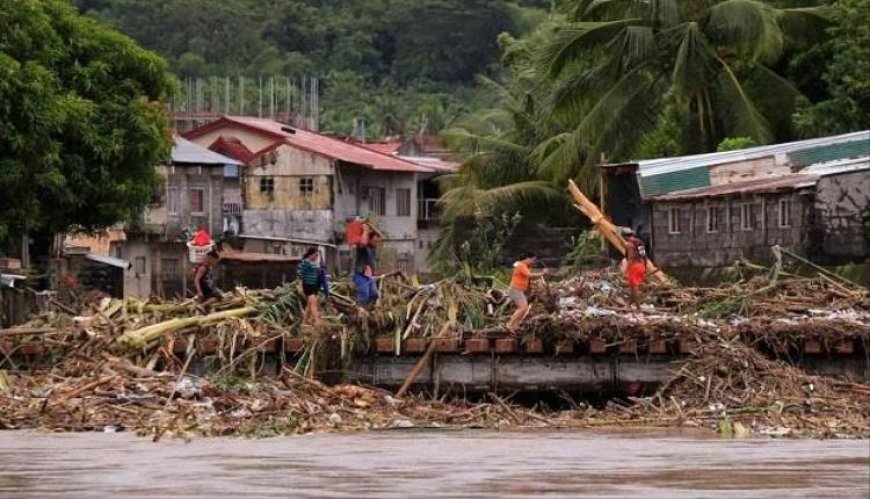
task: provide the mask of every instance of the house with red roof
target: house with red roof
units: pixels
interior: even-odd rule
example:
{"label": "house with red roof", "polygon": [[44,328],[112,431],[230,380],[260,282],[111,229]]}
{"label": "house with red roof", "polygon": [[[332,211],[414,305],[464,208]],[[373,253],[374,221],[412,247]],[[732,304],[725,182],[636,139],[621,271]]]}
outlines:
{"label": "house with red roof", "polygon": [[225,116],[215,121],[183,134],[188,140],[243,163],[241,178],[242,217],[239,237],[245,241],[245,250],[294,255],[301,253],[307,245],[317,245],[332,249],[335,257],[329,263],[346,271],[352,253],[343,240],[346,221],[355,216],[369,216],[386,236],[380,256],[380,270],[396,268],[414,272],[414,257],[418,236],[418,183],[434,173],[433,168],[327,135],[261,118]]}

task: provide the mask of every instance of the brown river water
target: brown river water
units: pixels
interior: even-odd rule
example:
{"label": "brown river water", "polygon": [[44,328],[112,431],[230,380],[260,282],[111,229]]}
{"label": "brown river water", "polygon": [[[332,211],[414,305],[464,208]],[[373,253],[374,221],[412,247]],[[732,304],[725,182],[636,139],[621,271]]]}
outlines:
{"label": "brown river water", "polygon": [[556,432],[432,431],[404,430],[337,435],[333,434],[253,440],[232,439],[164,440],[157,443],[127,433],[56,434],[10,431],[0,433],[0,498],[271,498],[276,497],[339,498],[618,497],[671,498],[870,498],[870,441],[756,440],[724,440],[686,433],[636,431],[620,432]]}

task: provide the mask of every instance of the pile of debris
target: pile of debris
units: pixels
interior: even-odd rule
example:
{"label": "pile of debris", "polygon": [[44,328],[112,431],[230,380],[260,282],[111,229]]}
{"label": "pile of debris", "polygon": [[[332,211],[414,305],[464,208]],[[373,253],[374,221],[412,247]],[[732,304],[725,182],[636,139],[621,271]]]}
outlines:
{"label": "pile of debris", "polygon": [[620,411],[628,420],[639,420],[656,425],[697,426],[714,428],[724,435],[766,434],[779,436],[796,435],[819,437],[870,436],[870,385],[822,376],[813,376],[792,365],[765,357],[758,351],[735,339],[727,340],[715,335],[709,335],[689,360],[681,364],[674,377],[665,384],[650,398],[635,400],[635,405]]}
{"label": "pile of debris", "polygon": [[381,390],[351,385],[326,386],[285,368],[279,378],[244,378],[231,375],[218,375],[201,378],[168,371],[158,372],[138,366],[128,360],[103,353],[96,362],[89,360],[83,356],[72,356],[48,372],[37,374],[6,375],[0,388],[0,429],[32,428],[72,431],[133,431],[156,440],[167,433],[176,436],[217,436],[221,435],[260,436],[285,435],[318,432],[433,426],[495,427],[519,421],[534,420],[525,409],[509,406],[503,402],[474,404],[458,401],[448,403],[412,397],[398,399]]}
{"label": "pile of debris", "polygon": [[[870,437],[870,386],[807,374],[797,368],[766,357],[751,346],[760,335],[790,342],[807,335],[831,341],[848,337],[870,343],[870,303],[866,290],[855,290],[824,278],[783,277],[773,280],[758,278],[718,288],[675,288],[652,286],[649,305],[638,311],[627,307],[622,281],[614,269],[588,272],[556,283],[537,285],[532,293],[533,311],[521,329],[522,337],[546,340],[603,338],[607,340],[689,338],[698,348],[654,396],[604,410],[547,414],[521,409],[491,394],[492,403],[444,402],[412,397],[397,398],[381,390],[346,385],[326,386],[312,379],[318,359],[338,339],[341,361],[370,350],[375,336],[434,338],[449,335],[483,335],[498,331],[513,309],[501,290],[488,286],[470,286],[450,279],[422,285],[397,273],[381,278],[382,301],[376,309],[366,312],[355,307],[346,284],[334,285],[323,324],[316,328],[301,326],[303,300],[293,284],[272,290],[235,290],[210,314],[199,313],[192,301],[148,302],[102,299],[89,302],[80,316],[55,314],[39,317],[23,328],[0,336],[0,367],[12,374],[0,374],[0,427],[63,430],[129,429],[158,438],[165,433],[200,435],[263,435],[431,425],[496,427],[506,425],[573,427],[614,424],[710,426],[728,432]],[[305,341],[294,368],[284,367],[278,378],[256,377],[262,344],[293,338]],[[198,344],[207,338],[218,345],[213,374],[197,378],[188,371]],[[36,341],[45,346],[45,369],[26,373],[16,363],[18,349]],[[184,356],[177,356],[179,342],[185,343]]]}

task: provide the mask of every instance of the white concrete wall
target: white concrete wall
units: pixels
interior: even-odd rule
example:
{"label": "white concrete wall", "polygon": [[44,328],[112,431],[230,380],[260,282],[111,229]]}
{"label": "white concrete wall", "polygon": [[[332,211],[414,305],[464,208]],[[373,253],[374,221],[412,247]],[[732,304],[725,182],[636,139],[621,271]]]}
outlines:
{"label": "white concrete wall", "polygon": [[[152,262],[150,245],[146,241],[138,239],[133,239],[122,242],[114,243],[110,251],[110,256],[118,257],[128,261],[132,264],[132,268],[124,271],[124,296],[144,300],[150,298],[152,291]],[[120,252],[115,248],[120,245]]]}

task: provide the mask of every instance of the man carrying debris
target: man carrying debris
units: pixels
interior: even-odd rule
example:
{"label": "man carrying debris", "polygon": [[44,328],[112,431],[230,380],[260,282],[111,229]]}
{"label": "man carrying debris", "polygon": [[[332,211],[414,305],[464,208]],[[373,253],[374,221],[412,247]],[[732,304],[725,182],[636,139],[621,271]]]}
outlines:
{"label": "man carrying debris", "polygon": [[374,277],[375,257],[375,249],[380,242],[382,236],[367,223],[363,227],[362,235],[356,249],[355,258],[353,281],[356,291],[356,298],[358,306],[365,307],[377,301],[379,294]]}
{"label": "man carrying debris", "polygon": [[636,236],[633,230],[627,227],[622,227],[621,232],[626,244],[626,250],[625,257],[621,263],[622,270],[630,290],[630,295],[631,305],[640,309],[642,300],[640,286],[645,282],[647,262],[645,246],[642,240]]}
{"label": "man carrying debris", "polygon": [[516,309],[508,322],[507,327],[512,337],[516,335],[517,328],[525,317],[529,309],[528,300],[526,294],[530,287],[530,279],[544,276],[547,272],[534,273],[530,270],[537,260],[536,254],[529,252],[523,254],[520,260],[514,263],[514,268],[510,284],[507,291],[507,295],[516,304]]}
{"label": "man carrying debris", "polygon": [[212,273],[213,266],[218,263],[220,256],[216,248],[208,252],[203,261],[197,264],[194,270],[194,280],[195,288],[197,292],[196,299],[199,303],[197,308],[204,313],[206,312],[208,307],[218,302],[222,297],[214,284]]}

